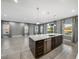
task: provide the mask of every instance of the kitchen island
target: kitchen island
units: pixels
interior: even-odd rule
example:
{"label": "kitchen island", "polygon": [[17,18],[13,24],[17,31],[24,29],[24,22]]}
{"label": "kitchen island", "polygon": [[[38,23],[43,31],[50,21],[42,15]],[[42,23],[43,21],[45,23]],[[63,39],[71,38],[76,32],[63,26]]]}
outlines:
{"label": "kitchen island", "polygon": [[31,51],[35,58],[37,58],[44,55],[45,54],[49,52],[62,44],[63,41],[62,34],[52,33],[48,34],[44,34],[34,35],[29,36],[29,46]]}

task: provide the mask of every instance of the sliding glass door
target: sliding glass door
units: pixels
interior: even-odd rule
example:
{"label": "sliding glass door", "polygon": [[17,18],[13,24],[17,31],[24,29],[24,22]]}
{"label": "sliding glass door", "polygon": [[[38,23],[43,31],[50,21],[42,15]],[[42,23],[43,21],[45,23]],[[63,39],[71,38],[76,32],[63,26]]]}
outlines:
{"label": "sliding glass door", "polygon": [[72,30],[72,18],[68,18],[70,19],[65,19],[63,22],[63,29],[64,39],[66,39],[71,40],[72,38],[73,31]]}

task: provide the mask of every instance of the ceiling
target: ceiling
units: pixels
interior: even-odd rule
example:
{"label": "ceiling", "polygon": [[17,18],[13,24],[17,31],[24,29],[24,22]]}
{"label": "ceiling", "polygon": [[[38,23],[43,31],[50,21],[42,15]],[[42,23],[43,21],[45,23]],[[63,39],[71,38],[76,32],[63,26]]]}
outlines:
{"label": "ceiling", "polygon": [[41,23],[50,22],[56,20],[62,19],[68,17],[74,16],[78,14],[78,0],[2,0],[1,3],[1,20],[15,21],[19,22],[34,23]]}

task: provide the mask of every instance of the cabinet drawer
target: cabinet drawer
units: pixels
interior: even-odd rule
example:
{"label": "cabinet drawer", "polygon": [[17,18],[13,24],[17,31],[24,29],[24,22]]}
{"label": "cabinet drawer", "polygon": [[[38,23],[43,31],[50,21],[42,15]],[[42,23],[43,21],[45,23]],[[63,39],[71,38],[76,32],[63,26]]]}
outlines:
{"label": "cabinet drawer", "polygon": [[44,53],[40,52],[36,54],[36,58],[37,58],[43,55],[43,54]]}
{"label": "cabinet drawer", "polygon": [[44,42],[45,41],[41,40],[36,42],[38,44],[40,44]]}
{"label": "cabinet drawer", "polygon": [[36,45],[35,49],[36,53],[35,51],[36,57],[39,57],[43,55],[44,53],[44,40],[39,40],[41,41],[36,41]]}
{"label": "cabinet drawer", "polygon": [[37,49],[36,53],[37,51],[37,53],[45,51],[42,49]]}
{"label": "cabinet drawer", "polygon": [[36,47],[44,46],[44,41],[42,40],[36,42]]}
{"label": "cabinet drawer", "polygon": [[44,54],[44,50],[42,49],[37,49],[36,53],[36,57],[39,57],[43,55]]}

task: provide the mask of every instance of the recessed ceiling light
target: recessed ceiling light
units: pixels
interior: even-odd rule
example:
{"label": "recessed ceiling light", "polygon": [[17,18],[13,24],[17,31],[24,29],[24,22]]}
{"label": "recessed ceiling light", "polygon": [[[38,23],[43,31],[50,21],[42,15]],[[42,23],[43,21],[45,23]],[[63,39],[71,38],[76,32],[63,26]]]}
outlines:
{"label": "recessed ceiling light", "polygon": [[18,3],[18,0],[14,0],[15,3]]}
{"label": "recessed ceiling light", "polygon": [[36,24],[40,24],[38,21]]}
{"label": "recessed ceiling light", "polygon": [[73,8],[72,12],[74,13],[75,11]]}

